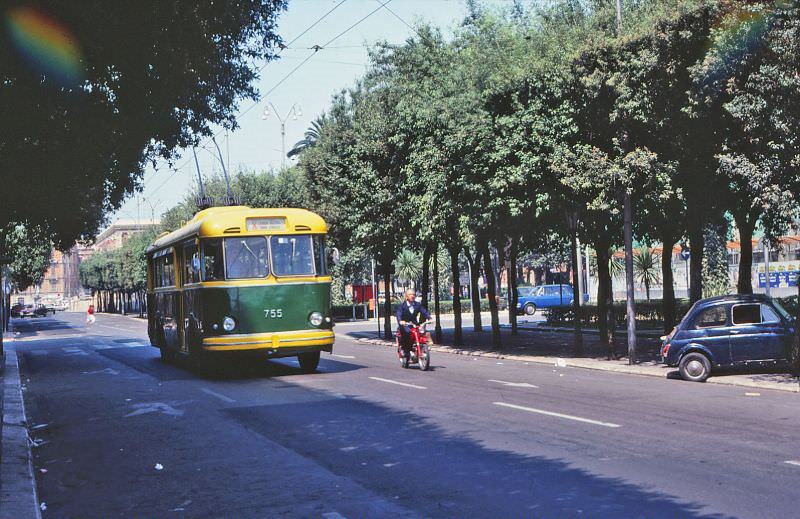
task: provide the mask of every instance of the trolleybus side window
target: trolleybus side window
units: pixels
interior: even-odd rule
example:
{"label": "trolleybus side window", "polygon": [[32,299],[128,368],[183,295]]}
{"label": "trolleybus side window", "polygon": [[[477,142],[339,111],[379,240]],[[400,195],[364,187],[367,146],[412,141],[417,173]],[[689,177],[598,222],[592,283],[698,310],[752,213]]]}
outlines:
{"label": "trolleybus side window", "polygon": [[224,268],[222,246],[222,239],[209,239],[202,242],[202,266],[201,270],[204,281],[224,280]]}
{"label": "trolleybus side window", "polygon": [[184,254],[183,258],[184,264],[184,283],[196,283],[200,281],[200,262],[199,255],[196,244],[192,243],[184,246]]}
{"label": "trolleybus side window", "polygon": [[154,283],[155,287],[163,287],[174,286],[175,280],[174,274],[173,255],[172,253],[153,258]]}
{"label": "trolleybus side window", "polygon": [[263,278],[268,275],[268,262],[267,241],[265,237],[237,237],[237,238],[224,238],[226,274],[227,279]]}
{"label": "trolleybus side window", "polygon": [[271,248],[273,269],[276,276],[312,276],[315,274],[314,265],[314,259],[312,243],[312,237],[309,235],[287,235],[285,236],[272,236],[270,246]]}
{"label": "trolleybus side window", "polygon": [[324,276],[328,274],[326,262],[326,256],[327,252],[325,248],[325,243],[324,236],[318,235],[313,236],[313,245],[316,274],[319,276]]}

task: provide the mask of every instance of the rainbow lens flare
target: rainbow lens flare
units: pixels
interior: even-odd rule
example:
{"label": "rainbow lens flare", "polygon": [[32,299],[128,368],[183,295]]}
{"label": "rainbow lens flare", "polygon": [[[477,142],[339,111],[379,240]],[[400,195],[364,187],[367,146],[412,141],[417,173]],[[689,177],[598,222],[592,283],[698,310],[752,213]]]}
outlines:
{"label": "rainbow lens flare", "polygon": [[52,80],[61,87],[76,87],[86,78],[82,52],[76,38],[66,26],[42,12],[31,7],[23,6],[13,8],[7,11],[5,20],[11,42],[19,55],[37,72]]}

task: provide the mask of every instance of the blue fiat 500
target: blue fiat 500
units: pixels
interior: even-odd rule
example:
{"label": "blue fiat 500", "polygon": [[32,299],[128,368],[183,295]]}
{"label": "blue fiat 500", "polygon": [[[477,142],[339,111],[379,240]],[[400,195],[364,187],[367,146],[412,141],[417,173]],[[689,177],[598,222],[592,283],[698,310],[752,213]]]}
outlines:
{"label": "blue fiat 500", "polygon": [[[571,285],[563,284],[565,285],[544,285],[529,287],[519,287],[517,290],[518,294],[517,313],[532,316],[539,309],[563,306],[571,306],[573,302],[573,291]],[[589,296],[585,293],[583,299],[584,303],[588,302]]]}
{"label": "blue fiat 500", "polygon": [[661,352],[661,361],[669,366],[677,366],[683,379],[700,382],[706,380],[713,369],[762,364],[779,365],[789,362],[795,327],[794,320],[779,303],[764,295],[729,295],[704,299],[695,303],[683,319],[663,341]]}

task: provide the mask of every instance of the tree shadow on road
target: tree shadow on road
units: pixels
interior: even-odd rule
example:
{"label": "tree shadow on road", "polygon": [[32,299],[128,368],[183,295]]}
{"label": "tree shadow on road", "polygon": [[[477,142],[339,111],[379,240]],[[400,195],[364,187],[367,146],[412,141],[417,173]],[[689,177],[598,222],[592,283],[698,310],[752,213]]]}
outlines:
{"label": "tree shadow on road", "polygon": [[[363,400],[341,399],[303,402],[301,411],[296,404],[232,408],[225,411],[250,429],[314,461],[330,471],[355,480],[361,485],[426,517],[540,517],[643,517],[654,518],[725,517],[703,513],[701,504],[684,502],[674,497],[619,478],[600,476],[575,467],[563,460],[524,455],[489,447],[458,432],[449,432],[420,416]],[[515,438],[515,443],[529,441],[535,446],[542,442],[534,430]]]}

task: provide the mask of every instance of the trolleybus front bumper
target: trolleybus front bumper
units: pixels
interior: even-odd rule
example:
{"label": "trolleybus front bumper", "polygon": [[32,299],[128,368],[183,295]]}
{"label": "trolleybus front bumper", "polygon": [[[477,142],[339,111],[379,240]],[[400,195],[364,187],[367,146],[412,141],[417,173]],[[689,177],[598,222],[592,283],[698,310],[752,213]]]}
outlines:
{"label": "trolleybus front bumper", "polygon": [[335,333],[331,330],[302,330],[293,331],[253,334],[233,334],[224,336],[204,338],[202,343],[204,351],[254,351],[261,350],[271,356],[277,357],[282,356],[292,356],[302,352],[324,351],[331,352]]}

